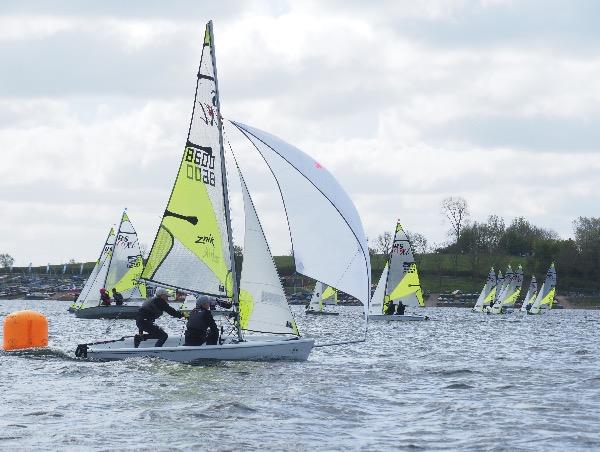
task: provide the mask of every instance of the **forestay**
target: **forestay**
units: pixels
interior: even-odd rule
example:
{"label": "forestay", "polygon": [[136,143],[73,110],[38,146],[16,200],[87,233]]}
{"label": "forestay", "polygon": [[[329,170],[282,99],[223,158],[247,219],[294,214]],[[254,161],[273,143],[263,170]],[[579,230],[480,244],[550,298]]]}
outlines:
{"label": "forestay", "polygon": [[99,289],[103,287],[104,281],[115,242],[115,233],[114,228],[111,227],[99,257],[92,271],[78,297],[75,303],[78,307],[91,306],[95,306],[99,304],[100,296]]}
{"label": "forestay", "polygon": [[[363,302],[366,315],[370,298],[370,263],[366,239],[361,221],[354,205],[340,185],[323,166],[295,147],[268,133],[240,123],[232,122],[252,143],[265,160],[277,182],[284,204],[290,233],[296,268],[298,272],[350,294]],[[319,234],[315,233],[315,224],[318,224]]]}
{"label": "forestay", "polygon": [[394,239],[389,259],[389,268],[387,278],[383,308],[383,313],[385,313],[389,303],[401,302],[406,306],[424,306],[423,297],[416,265],[413,254],[410,242],[399,221],[396,226]]}
{"label": "forestay", "polygon": [[110,291],[114,288],[126,299],[135,298],[146,298],[146,288],[145,283],[139,281],[143,270],[143,260],[138,239],[137,234],[126,212],[123,212],[122,218],[117,233],[111,260],[104,287]]}
{"label": "forestay", "polygon": [[255,332],[299,335],[298,329],[292,315],[262,228],[243,178],[240,173],[241,186],[243,194],[245,217],[244,256],[242,272],[241,272],[239,305],[240,319],[240,326],[243,330]]}
{"label": "forestay", "polygon": [[141,277],[156,284],[222,297],[233,297],[232,270],[233,266],[230,245],[231,238],[228,232],[225,209],[223,152],[220,131],[220,118],[210,33],[207,25],[199,70],[197,76],[196,93],[187,140],[174,186],[165,210],[144,271]]}

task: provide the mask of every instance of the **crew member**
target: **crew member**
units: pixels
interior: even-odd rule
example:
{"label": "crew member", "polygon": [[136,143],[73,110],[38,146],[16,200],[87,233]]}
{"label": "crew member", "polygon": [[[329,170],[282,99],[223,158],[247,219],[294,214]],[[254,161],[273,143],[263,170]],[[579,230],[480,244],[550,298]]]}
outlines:
{"label": "crew member", "polygon": [[205,343],[208,345],[216,345],[217,343],[219,334],[217,325],[210,311],[210,301],[209,296],[201,295],[196,302],[196,308],[191,311],[187,322],[187,326],[185,334],[185,346],[199,346]]}
{"label": "crew member", "polygon": [[99,291],[100,293],[101,305],[104,306],[110,306],[111,304],[111,300],[109,294],[107,293],[105,288],[101,288]]}
{"label": "crew member", "polygon": [[123,305],[124,299],[121,293],[117,292],[116,288],[112,288],[112,295],[116,305],[121,306],[119,305]]}
{"label": "crew member", "polygon": [[155,293],[155,297],[144,302],[138,311],[136,318],[136,324],[140,333],[134,336],[134,345],[137,349],[141,341],[149,339],[158,339],[155,346],[160,348],[166,342],[168,335],[165,331],[154,323],[165,311],[172,316],[178,318],[182,318],[183,314],[168,305],[168,294],[165,288],[158,288]]}
{"label": "crew member", "polygon": [[399,301],[398,306],[397,304],[397,309],[395,314],[398,315],[404,315],[405,309],[405,305],[401,302],[403,301]]}
{"label": "crew member", "polygon": [[385,309],[385,315],[393,315],[394,313],[394,305],[392,301],[390,300],[387,305]]}

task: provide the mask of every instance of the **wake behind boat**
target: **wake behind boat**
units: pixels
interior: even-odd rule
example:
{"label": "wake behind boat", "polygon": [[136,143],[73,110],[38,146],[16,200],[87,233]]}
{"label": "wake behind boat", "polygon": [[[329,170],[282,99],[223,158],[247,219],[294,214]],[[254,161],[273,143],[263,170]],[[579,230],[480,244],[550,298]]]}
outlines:
{"label": "wake behind boat", "polygon": [[[78,345],[76,354],[82,358],[109,360],[143,356],[157,357],[180,362],[192,363],[206,359],[219,360],[307,359],[314,345],[314,339],[301,337],[289,307],[270,250],[240,167],[238,171],[244,204],[245,221],[242,271],[238,282],[234,257],[222,128],[212,26],[210,21],[206,27],[190,127],[176,179],[141,278],[149,283],[228,301],[232,306],[234,327],[229,333],[222,330],[217,345],[184,346],[181,338],[172,338],[162,347],[155,347],[156,340],[144,340],[137,349],[130,337]],[[270,134],[237,122],[230,122],[253,146],[266,163],[280,190],[294,251],[294,260],[297,272],[330,285],[335,281],[338,288],[362,301],[367,312],[369,301],[370,262],[364,231],[354,204],[330,173],[321,165],[298,149]],[[306,215],[308,209],[324,222],[316,235],[312,217]]]}

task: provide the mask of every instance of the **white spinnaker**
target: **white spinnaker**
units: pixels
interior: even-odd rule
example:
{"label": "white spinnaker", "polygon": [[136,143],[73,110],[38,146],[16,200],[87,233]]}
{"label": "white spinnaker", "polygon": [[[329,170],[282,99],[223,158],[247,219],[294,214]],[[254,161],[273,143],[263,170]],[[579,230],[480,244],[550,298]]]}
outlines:
{"label": "white spinnaker", "polygon": [[[332,175],[317,162],[295,147],[268,133],[237,122],[232,122],[252,143],[265,160],[277,182],[282,196],[287,217],[297,271],[349,294],[362,301],[367,315],[370,296],[370,265],[368,249],[362,223],[354,205],[346,193]],[[319,233],[315,234],[315,219],[318,219]]]}
{"label": "white spinnaker", "polygon": [[122,219],[116,237],[113,253],[106,279],[105,288],[110,291],[112,288],[116,288],[122,295],[125,299],[134,298],[145,298],[146,294],[144,283],[136,283],[139,279],[141,275],[143,267],[143,262],[137,234],[126,212],[123,212]]}
{"label": "white spinnaker", "polygon": [[317,280],[309,305],[309,310],[318,311],[323,311],[322,295],[324,288],[324,284],[318,281]]}
{"label": "white spinnaker", "polygon": [[[299,334],[291,312],[278,274],[261,226],[243,177],[240,177],[244,201],[245,221],[244,250],[244,257],[240,282],[240,306],[241,328],[248,331],[283,334]],[[251,299],[246,298],[250,295]]]}
{"label": "white spinnaker", "polygon": [[376,288],[373,294],[370,305],[369,314],[374,315],[378,315],[383,314],[383,303],[385,292],[385,288],[388,272],[389,266],[387,262],[383,270]]}
{"label": "white spinnaker", "polygon": [[478,311],[482,311],[486,299],[490,294],[493,289],[496,285],[496,277],[495,272],[493,266],[489,272],[485,283],[473,309],[473,310]]}
{"label": "white spinnaker", "polygon": [[529,288],[523,300],[523,305],[522,303],[521,311],[525,311],[528,309],[526,309],[529,304],[532,304],[535,299],[534,297],[537,295],[537,281],[535,275],[532,275],[532,278],[530,283]]}
{"label": "white spinnaker", "polygon": [[78,298],[79,308],[83,308],[87,307],[96,306],[100,303],[100,296],[99,289],[103,288],[115,242],[115,236],[114,231],[112,228],[103,248],[99,261],[96,264],[92,272]]}

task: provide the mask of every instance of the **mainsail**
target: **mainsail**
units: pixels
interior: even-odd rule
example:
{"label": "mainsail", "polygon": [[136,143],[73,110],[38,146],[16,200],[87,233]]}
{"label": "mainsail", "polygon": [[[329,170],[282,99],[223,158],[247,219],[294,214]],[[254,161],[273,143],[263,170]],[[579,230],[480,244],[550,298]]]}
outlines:
{"label": "mainsail", "polygon": [[523,281],[523,270],[520,264],[517,271],[513,273],[508,285],[504,289],[501,300],[501,304],[504,306],[514,306],[515,303],[520,293]]}
{"label": "mainsail", "polygon": [[410,242],[399,221],[398,220],[389,260],[389,268],[387,276],[386,286],[382,313],[385,313],[389,303],[401,302],[406,306],[424,306],[422,292]]}
{"label": "mainsail", "polygon": [[[100,299],[99,290],[102,286],[108,267],[108,263],[114,247],[115,239],[115,232],[112,226],[103,246],[99,258],[98,258],[92,271],[78,297],[74,305],[78,307],[83,305],[90,306],[97,305]],[[102,269],[103,276],[99,275]]]}
{"label": "mainsail", "polygon": [[244,256],[240,284],[239,310],[240,314],[240,326],[243,330],[266,333],[293,334],[298,335],[299,333],[291,312],[265,236],[243,177],[240,172],[241,187],[243,193],[245,216]]}
{"label": "mainsail", "polygon": [[542,304],[547,304],[551,307],[554,298],[557,278],[556,271],[554,263],[552,263],[546,275],[546,278],[538,294],[529,311],[529,313],[534,314],[538,314],[540,310]]}
{"label": "mainsail", "polygon": [[485,283],[473,309],[473,311],[479,312],[483,311],[484,306],[488,305],[493,298],[495,294],[496,282],[496,277],[495,272],[493,266],[489,272]]}
{"label": "mainsail", "polygon": [[309,304],[308,309],[312,311],[322,312],[325,304],[337,304],[337,296],[338,292],[337,290],[318,281],[317,281]]}
{"label": "mainsail", "polygon": [[523,305],[522,303],[521,311],[525,311],[527,310],[527,306],[532,304],[534,302],[537,295],[537,281],[534,274],[532,277],[529,287],[529,288],[523,300]]}
{"label": "mainsail", "polygon": [[195,98],[187,139],[176,179],[146,265],[142,274],[142,278],[155,284],[217,296],[232,298],[234,293],[232,240],[228,220],[226,184],[222,138],[212,32],[209,23],[206,28],[201,59],[197,79]]}
{"label": "mainsail", "polygon": [[[297,148],[266,132],[237,122],[232,122],[251,142],[260,153],[276,180],[282,197],[286,213],[296,268],[298,272],[336,288],[361,300],[367,315],[370,297],[370,274],[371,270],[368,249],[362,223],[354,205],[346,193],[332,175],[320,164]],[[319,233],[315,234],[315,218],[319,218]]]}
{"label": "mainsail", "polygon": [[126,210],[122,216],[119,228],[117,232],[115,243],[104,287],[109,291],[115,288],[125,299],[134,298],[146,298],[146,287],[144,283],[140,281],[143,268],[143,260],[138,239],[137,234],[128,216]]}

